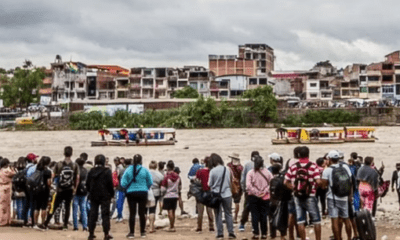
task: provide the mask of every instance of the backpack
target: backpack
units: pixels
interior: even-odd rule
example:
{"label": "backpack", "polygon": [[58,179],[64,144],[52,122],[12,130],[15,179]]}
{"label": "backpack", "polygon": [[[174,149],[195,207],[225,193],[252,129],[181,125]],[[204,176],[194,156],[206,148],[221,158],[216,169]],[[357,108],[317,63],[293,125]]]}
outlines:
{"label": "backpack", "polygon": [[73,185],[74,176],[74,172],[72,168],[70,166],[65,164],[65,162],[61,162],[62,166],[60,173],[60,175],[58,181],[58,187],[62,189],[68,189],[72,187]]}
{"label": "backpack", "polygon": [[118,187],[119,185],[118,171],[117,170],[113,172],[112,175],[113,185],[114,187]]}
{"label": "backpack", "polygon": [[284,179],[285,174],[283,173],[279,173],[279,175],[270,180],[270,190],[271,198],[275,200],[282,201],[286,201],[290,200],[291,194],[290,190],[288,190],[284,183],[285,177]]}
{"label": "backpack", "polygon": [[338,197],[345,197],[350,195],[353,186],[352,185],[351,178],[348,173],[346,169],[344,168],[342,163],[340,163],[338,167],[335,167],[331,166],[331,168],[333,168],[331,177],[332,181],[331,187],[332,191],[333,194]]}
{"label": "backpack", "polygon": [[37,170],[31,175],[32,176],[26,178],[26,189],[35,195],[38,195],[45,192],[46,188],[46,183],[44,182],[43,175],[43,171]]}
{"label": "backpack", "polygon": [[308,171],[308,170],[312,164],[311,162],[307,163],[303,168],[299,162],[296,163],[297,168],[296,177],[295,175],[294,191],[294,195],[299,198],[301,199],[305,199],[309,197],[311,193],[312,189],[312,185],[310,181],[309,182],[310,177]]}
{"label": "backpack", "polygon": [[29,168],[33,166],[33,165],[23,170],[17,172],[12,179],[12,185],[16,192],[24,192],[26,189],[27,180],[27,176],[26,175]]}
{"label": "backpack", "polygon": [[79,196],[83,196],[87,195],[86,181],[87,179],[87,170],[84,168],[80,168],[80,182],[78,186],[76,194]]}

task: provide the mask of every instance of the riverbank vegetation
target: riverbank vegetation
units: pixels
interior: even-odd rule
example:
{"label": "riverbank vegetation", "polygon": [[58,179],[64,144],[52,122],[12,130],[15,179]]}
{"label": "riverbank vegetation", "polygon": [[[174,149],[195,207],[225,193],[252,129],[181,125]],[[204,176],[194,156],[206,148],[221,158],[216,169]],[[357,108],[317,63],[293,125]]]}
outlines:
{"label": "riverbank vegetation", "polygon": [[285,126],[296,127],[301,126],[305,124],[309,125],[316,126],[320,125],[324,123],[331,124],[341,124],[346,123],[351,125],[360,123],[361,115],[357,113],[347,111],[340,109],[335,110],[309,110],[303,115],[289,115],[283,122]]}

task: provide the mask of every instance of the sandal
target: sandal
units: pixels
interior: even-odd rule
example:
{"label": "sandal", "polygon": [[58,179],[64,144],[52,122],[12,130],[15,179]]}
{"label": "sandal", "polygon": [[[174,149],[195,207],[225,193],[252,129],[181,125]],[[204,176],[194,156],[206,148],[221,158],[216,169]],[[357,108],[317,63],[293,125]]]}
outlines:
{"label": "sandal", "polygon": [[259,236],[257,235],[252,235],[254,236],[250,239],[255,240],[259,240]]}
{"label": "sandal", "polygon": [[176,229],[174,228],[170,228],[165,231],[169,232],[176,232]]}
{"label": "sandal", "polygon": [[155,233],[157,231],[155,230],[150,230],[149,233]]}

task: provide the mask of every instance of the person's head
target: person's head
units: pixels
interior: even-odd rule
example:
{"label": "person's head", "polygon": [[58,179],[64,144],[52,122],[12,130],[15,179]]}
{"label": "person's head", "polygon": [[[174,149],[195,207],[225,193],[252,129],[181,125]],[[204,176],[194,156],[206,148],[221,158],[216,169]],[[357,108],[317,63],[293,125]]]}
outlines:
{"label": "person's head", "polygon": [[120,161],[119,157],[115,157],[117,158],[114,158],[114,162],[115,166],[117,166],[121,164]]}
{"label": "person's head", "polygon": [[211,167],[212,169],[210,157],[205,157],[203,161],[204,163],[204,165],[205,167],[210,169]]}
{"label": "person's head", "polygon": [[199,162],[200,164],[199,159],[195,158],[192,160],[192,164],[199,164]]}
{"label": "person's head", "polygon": [[119,159],[120,164],[123,164],[124,166],[125,162],[125,158],[122,157],[120,158]]}
{"label": "person's head", "polygon": [[352,152],[350,155],[352,160],[357,160],[358,158],[358,154],[356,152]]}
{"label": "person's head", "polygon": [[374,158],[369,156],[367,156],[366,158],[365,156],[364,163],[366,166],[372,166],[374,161]]}
{"label": "person's head", "polygon": [[271,167],[271,173],[274,175],[278,175],[280,172],[282,168],[283,167],[279,164],[273,164]]}
{"label": "person's head", "polygon": [[51,161],[50,157],[44,156],[42,156],[37,166],[37,170],[44,170],[45,168],[45,167],[49,166]]}
{"label": "person's head", "polygon": [[166,165],[168,171],[174,171],[175,167],[175,165],[173,161],[171,160],[170,159]]}
{"label": "person's head", "polygon": [[299,146],[295,148],[294,147],[293,153],[294,155],[292,156],[296,159],[301,158],[299,156],[301,148],[303,147]]}
{"label": "person's head", "polygon": [[233,154],[229,155],[229,157],[231,160],[231,162],[235,164],[236,162],[236,164],[240,163],[240,155],[237,153],[231,153]]}
{"label": "person's head", "polygon": [[10,165],[10,161],[6,158],[2,158],[0,161],[0,169],[6,168]]}
{"label": "person's head", "polygon": [[210,157],[212,164],[212,166],[213,168],[218,166],[220,165],[224,165],[224,163],[222,159],[218,154],[212,153]]}
{"label": "person's head", "polygon": [[255,157],[260,155],[258,151],[252,151],[251,156],[251,161],[253,161],[254,163]]}
{"label": "person's head", "polygon": [[397,163],[396,166],[396,170],[399,171],[400,171],[400,163]]}
{"label": "person's head", "polygon": [[66,158],[70,158],[72,156],[73,152],[73,150],[71,146],[68,146],[64,148],[64,155]]}
{"label": "person's head", "polygon": [[282,165],[284,163],[282,162],[281,161],[281,157],[280,155],[276,153],[273,153],[269,155],[268,158],[270,159],[270,163],[271,165],[278,164]]}
{"label": "person's head", "polygon": [[88,158],[88,154],[86,153],[82,153],[81,152],[80,157],[84,162],[86,162]]}
{"label": "person's head", "polygon": [[151,161],[149,165],[149,169],[154,170],[158,169],[157,168],[157,162],[153,160],[154,161]]}
{"label": "person's head", "polygon": [[259,171],[264,165],[264,161],[262,157],[260,156],[256,156],[254,162],[254,171]]}
{"label": "person's head", "polygon": [[78,166],[83,167],[84,163],[85,165],[85,160],[81,158],[77,158],[76,161],[75,161]]}
{"label": "person's head", "polygon": [[174,170],[174,172],[178,174],[178,176],[181,172],[179,167],[175,167]]}
{"label": "person's head", "polygon": [[324,168],[326,164],[325,165],[325,160],[322,156],[321,158],[319,158],[316,160],[316,164],[320,167]]}
{"label": "person's head", "polygon": [[26,165],[26,158],[24,157],[19,157],[17,161],[16,169],[17,168],[19,170],[21,170],[25,169]]}
{"label": "person's head", "polygon": [[32,163],[36,164],[37,162],[37,160],[39,156],[34,154],[35,153],[30,153],[26,156],[26,160],[28,163]]}
{"label": "person's head", "polygon": [[136,154],[135,156],[134,154],[133,160],[133,164],[136,165],[142,165],[142,156],[140,154]]}
{"label": "person's head", "polygon": [[298,153],[299,158],[309,158],[309,152],[310,152],[308,147],[306,146],[304,146],[300,148],[299,151],[299,155]]}
{"label": "person's head", "polygon": [[329,152],[327,156],[327,157],[331,162],[331,163],[335,164],[339,162],[340,160],[340,155],[338,151],[334,150],[333,150]]}
{"label": "person's head", "polygon": [[158,170],[160,171],[164,170],[166,163],[167,162],[161,161],[159,162],[158,163]]}
{"label": "person's head", "polygon": [[101,155],[97,155],[95,158],[95,166],[97,166],[104,167],[106,162],[106,157],[104,155],[100,154]]}

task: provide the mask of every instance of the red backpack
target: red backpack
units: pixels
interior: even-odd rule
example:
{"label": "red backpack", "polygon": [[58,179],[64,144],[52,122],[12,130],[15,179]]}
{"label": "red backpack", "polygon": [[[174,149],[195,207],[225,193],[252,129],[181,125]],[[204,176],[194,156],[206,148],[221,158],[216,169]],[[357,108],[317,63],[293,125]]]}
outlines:
{"label": "red backpack", "polygon": [[311,193],[312,189],[312,185],[310,181],[309,182],[310,177],[308,171],[308,170],[312,164],[311,162],[307,163],[303,168],[299,162],[296,163],[297,169],[294,186],[294,195],[299,198],[301,199],[305,199],[309,197]]}
{"label": "red backpack", "polygon": [[112,175],[113,185],[114,187],[118,187],[119,185],[118,173],[117,170],[113,172]]}

